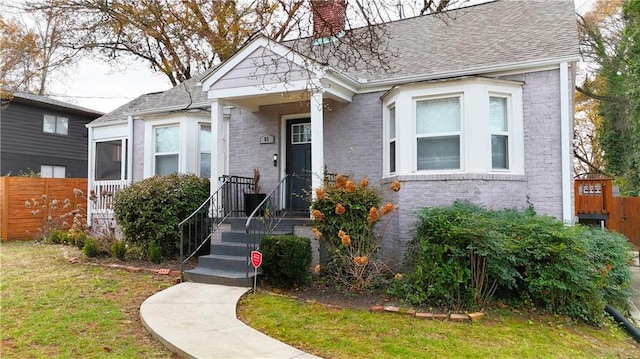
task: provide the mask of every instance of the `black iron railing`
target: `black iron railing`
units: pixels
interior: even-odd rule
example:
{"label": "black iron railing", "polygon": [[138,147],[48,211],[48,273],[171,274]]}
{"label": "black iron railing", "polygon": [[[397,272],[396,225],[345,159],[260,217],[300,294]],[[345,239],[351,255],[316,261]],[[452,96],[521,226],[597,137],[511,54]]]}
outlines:
{"label": "black iron railing", "polygon": [[221,180],[226,184],[221,189],[222,203],[223,207],[229,209],[230,216],[235,217],[245,217],[244,208],[244,194],[253,192],[254,183],[252,177],[231,176],[221,176]]}
{"label": "black iron railing", "polygon": [[222,183],[216,191],[206,200],[188,217],[179,223],[180,243],[180,261],[181,281],[183,278],[184,266],[190,260],[198,254],[203,252],[203,248],[209,243],[214,234],[220,226],[228,217],[241,215],[244,206],[242,194],[252,186],[253,182],[252,178],[232,176],[222,176]]}
{"label": "black iron railing", "polygon": [[[287,192],[288,186],[291,176],[287,175],[280,181],[278,185],[267,194],[265,198],[249,216],[245,223],[245,230],[247,237],[247,263],[250,263],[250,252],[259,247],[259,241],[263,236],[274,232],[280,223],[284,218],[289,217],[291,212],[286,209],[290,207],[291,196]],[[249,266],[247,266],[247,278],[249,278]]]}

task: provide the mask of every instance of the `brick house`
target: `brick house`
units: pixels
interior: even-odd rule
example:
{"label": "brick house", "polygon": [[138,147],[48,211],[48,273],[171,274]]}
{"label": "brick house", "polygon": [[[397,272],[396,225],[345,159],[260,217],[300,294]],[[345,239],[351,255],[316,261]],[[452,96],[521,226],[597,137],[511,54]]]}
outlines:
{"label": "brick house", "polygon": [[[224,63],[165,92],[144,95],[89,124],[90,189],[117,188],[146,177],[178,171],[211,177],[213,194],[223,176],[251,176],[254,168],[260,168],[262,188],[267,192],[287,176],[305,177],[307,191],[322,185],[324,171],[368,178],[373,185],[384,186],[397,179],[403,186],[391,199],[403,209],[388,228],[384,247],[391,253],[410,237],[417,209],[465,200],[491,208],[525,208],[531,206],[538,212],[573,222],[571,165],[572,145],[573,93],[576,63],[580,59],[573,1],[522,1],[500,0],[450,11],[447,22],[432,14],[386,23],[389,42],[398,55],[390,58],[392,71],[372,74],[344,71],[315,63],[283,43],[276,43],[261,36],[254,39]],[[113,164],[99,154],[117,148],[125,161]],[[289,210],[306,210],[309,202],[283,201]],[[321,2],[344,9],[343,0]],[[278,74],[281,68],[288,69],[286,84]],[[292,189],[282,196],[294,196]],[[105,167],[114,170],[105,175]]]}

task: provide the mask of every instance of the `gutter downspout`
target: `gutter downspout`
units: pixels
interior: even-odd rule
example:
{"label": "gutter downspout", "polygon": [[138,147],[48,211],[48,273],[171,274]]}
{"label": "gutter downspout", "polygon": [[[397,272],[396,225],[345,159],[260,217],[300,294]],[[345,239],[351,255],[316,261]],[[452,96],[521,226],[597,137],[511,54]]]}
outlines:
{"label": "gutter downspout", "polygon": [[570,120],[569,116],[570,112],[569,89],[569,82],[568,63],[563,61],[560,65],[560,105],[561,137],[561,163],[562,169],[561,173],[562,187],[562,218],[565,225],[569,225],[573,223],[573,216],[571,202],[571,153]]}

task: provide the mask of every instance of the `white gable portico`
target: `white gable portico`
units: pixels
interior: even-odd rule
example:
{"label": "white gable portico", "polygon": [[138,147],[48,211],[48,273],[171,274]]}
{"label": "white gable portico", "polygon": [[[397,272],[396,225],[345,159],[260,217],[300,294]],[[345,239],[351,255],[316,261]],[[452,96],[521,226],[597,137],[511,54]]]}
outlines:
{"label": "white gable portico", "polygon": [[202,90],[207,92],[209,98],[212,102],[211,120],[212,124],[212,152],[220,157],[212,160],[211,179],[219,178],[224,174],[224,161],[221,136],[223,127],[222,107],[230,105],[246,109],[253,112],[258,112],[261,106],[299,102],[309,103],[309,114],[313,139],[311,143],[311,170],[312,188],[321,187],[324,170],[323,125],[324,121],[323,110],[323,102],[327,99],[349,104],[357,90],[357,81],[329,67],[324,67],[281,44],[260,36],[252,41],[228,60],[201,80]]}

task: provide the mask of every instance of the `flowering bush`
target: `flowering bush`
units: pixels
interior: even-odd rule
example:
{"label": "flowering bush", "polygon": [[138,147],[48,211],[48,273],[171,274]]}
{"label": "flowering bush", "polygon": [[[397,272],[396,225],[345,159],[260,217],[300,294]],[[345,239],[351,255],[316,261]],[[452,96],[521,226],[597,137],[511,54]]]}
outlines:
{"label": "flowering bush", "polygon": [[[326,185],[322,188],[316,189],[316,197],[312,204],[312,216],[314,220],[313,234],[318,239],[324,241],[327,245],[330,256],[329,266],[326,270],[340,283],[350,290],[361,290],[367,288],[378,274],[386,267],[378,256],[384,227],[376,231],[374,226],[381,221],[382,217],[389,214],[398,208],[389,202],[381,207],[382,197],[380,191],[370,187],[367,179],[362,179],[358,184],[343,175],[337,175],[334,185]],[[391,185],[390,190],[397,191],[401,188],[397,181]]]}
{"label": "flowering bush", "polygon": [[33,217],[41,218],[40,227],[35,235],[35,239],[46,242],[59,243],[64,242],[59,234],[64,230],[68,230],[71,227],[70,220],[72,220],[75,213],[79,212],[79,209],[71,209],[72,205],[68,198],[63,201],[49,198],[45,193],[39,199],[33,198],[25,201],[25,206]]}

